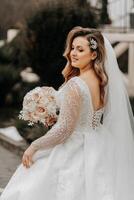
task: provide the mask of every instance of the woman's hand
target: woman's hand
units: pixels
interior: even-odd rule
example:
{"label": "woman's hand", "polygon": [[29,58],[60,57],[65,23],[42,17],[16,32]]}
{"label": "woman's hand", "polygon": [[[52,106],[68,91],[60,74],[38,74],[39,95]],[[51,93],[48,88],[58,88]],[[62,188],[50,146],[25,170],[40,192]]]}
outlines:
{"label": "woman's hand", "polygon": [[37,150],[36,150],[31,146],[29,146],[24,153],[22,159],[23,167],[24,165],[27,169],[28,168],[34,163],[32,159],[33,157],[33,156]]}

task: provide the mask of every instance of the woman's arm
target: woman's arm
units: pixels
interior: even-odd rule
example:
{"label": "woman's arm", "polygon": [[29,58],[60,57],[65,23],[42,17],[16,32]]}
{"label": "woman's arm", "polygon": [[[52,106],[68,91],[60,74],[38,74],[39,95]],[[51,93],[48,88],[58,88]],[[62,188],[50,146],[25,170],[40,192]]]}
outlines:
{"label": "woman's arm", "polygon": [[82,98],[80,94],[80,89],[78,85],[73,80],[69,80],[65,87],[65,91],[63,95],[64,95],[63,102],[61,103],[60,112],[58,119],[58,120],[54,126],[43,136],[39,138],[33,142],[31,144],[32,147],[37,150],[42,148],[45,149],[51,148],[61,143],[64,143],[68,137],[72,134],[73,131],[79,116],[80,109],[81,105]]}

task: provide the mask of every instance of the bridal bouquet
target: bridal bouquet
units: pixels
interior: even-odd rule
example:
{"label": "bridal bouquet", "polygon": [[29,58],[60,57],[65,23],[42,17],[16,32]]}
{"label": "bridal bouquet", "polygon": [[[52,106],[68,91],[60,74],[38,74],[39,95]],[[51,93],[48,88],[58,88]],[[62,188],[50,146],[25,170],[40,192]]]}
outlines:
{"label": "bridal bouquet", "polygon": [[22,120],[28,121],[28,125],[32,125],[39,122],[44,124],[47,127],[52,125],[57,121],[58,115],[58,111],[59,109],[56,100],[56,90],[52,87],[47,87],[43,86],[45,87],[37,87],[26,94],[23,100],[23,107],[19,115],[19,119],[24,119]]}

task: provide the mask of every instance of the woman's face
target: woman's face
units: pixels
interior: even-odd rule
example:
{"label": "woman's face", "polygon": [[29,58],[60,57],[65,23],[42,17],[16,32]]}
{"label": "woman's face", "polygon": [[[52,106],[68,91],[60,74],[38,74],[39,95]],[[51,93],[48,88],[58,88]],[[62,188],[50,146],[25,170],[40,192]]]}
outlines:
{"label": "woman's face", "polygon": [[85,37],[79,36],[75,38],[74,39],[72,43],[72,47],[70,53],[71,65],[74,67],[81,69],[85,68],[85,67],[91,63],[91,59],[92,60],[97,56],[93,54],[96,52],[91,52],[89,47],[89,43],[87,39]]}

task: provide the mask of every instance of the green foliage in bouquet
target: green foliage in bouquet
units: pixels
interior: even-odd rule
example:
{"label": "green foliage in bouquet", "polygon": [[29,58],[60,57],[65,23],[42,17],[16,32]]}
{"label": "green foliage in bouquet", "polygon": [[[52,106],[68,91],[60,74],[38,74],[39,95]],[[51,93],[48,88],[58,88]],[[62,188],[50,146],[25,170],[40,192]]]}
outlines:
{"label": "green foliage in bouquet", "polygon": [[50,128],[48,128],[41,124],[36,124],[33,126],[29,126],[28,127],[27,122],[20,120],[17,118],[16,117],[15,123],[16,124],[14,124],[17,129],[22,137],[29,143],[30,143],[36,139],[46,134],[49,129]]}

